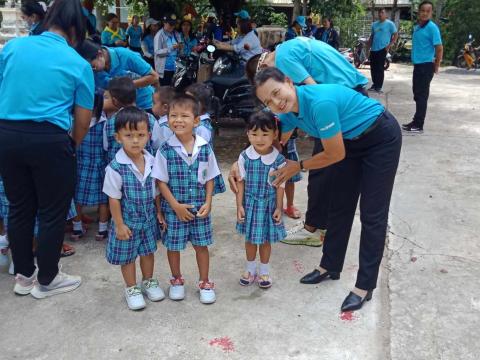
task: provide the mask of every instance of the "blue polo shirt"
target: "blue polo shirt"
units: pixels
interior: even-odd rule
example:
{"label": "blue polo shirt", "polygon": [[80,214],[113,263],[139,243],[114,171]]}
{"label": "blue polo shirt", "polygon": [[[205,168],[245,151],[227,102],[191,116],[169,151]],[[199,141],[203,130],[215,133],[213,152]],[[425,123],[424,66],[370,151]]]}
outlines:
{"label": "blue polo shirt", "polygon": [[388,46],[391,41],[391,36],[397,32],[395,24],[388,19],[382,22],[380,21],[375,21],[372,25],[371,32],[372,30],[373,40],[371,50],[376,51],[382,50]]}
{"label": "blue polo shirt", "polygon": [[[106,48],[109,52],[111,61],[110,70],[95,73],[95,82],[96,86],[102,89],[107,89],[109,81],[113,78],[127,76],[135,80],[139,78],[150,74],[152,70],[151,66],[137,53],[125,48]],[[139,108],[144,110],[151,109],[153,104],[152,97],[154,90],[151,86],[141,88],[137,88],[136,104]]]}
{"label": "blue polo shirt", "polygon": [[327,139],[332,137],[341,132],[344,139],[351,139],[361,134],[384,112],[384,108],[382,104],[375,100],[367,97],[351,89],[344,86],[331,84],[316,84],[318,85],[296,86],[299,108],[299,114],[290,113],[279,115],[282,127],[282,131],[286,132],[294,130],[297,126],[311,136],[322,139]]}
{"label": "blue polo shirt", "polygon": [[91,65],[78,54],[74,49],[70,47],[62,36],[51,32],[45,32],[40,35],[14,39],[7,43],[0,54],[0,119],[7,120],[30,120],[38,122],[48,121],[68,131],[72,126],[72,112],[75,105],[89,110],[93,109],[94,89],[94,78]]}
{"label": "blue polo shirt", "polygon": [[416,25],[414,27],[412,43],[412,50],[411,57],[413,64],[419,64],[424,63],[433,62],[435,57],[435,45],[441,45],[442,41],[440,31],[438,27],[434,22],[430,20],[424,26]]}
{"label": "blue polo shirt", "polygon": [[129,45],[132,47],[140,48],[141,46],[141,37],[143,32],[141,27],[139,26],[135,26],[135,28],[133,25],[129,26],[126,32],[129,38]]}
{"label": "blue polo shirt", "polygon": [[143,41],[147,48],[148,52],[152,55],[154,54],[154,38],[150,33],[143,38]]}
{"label": "blue polo shirt", "polygon": [[275,53],[275,66],[288,76],[295,84],[301,84],[306,79],[311,76],[317,83],[343,85],[352,88],[359,86],[363,86],[368,83],[368,79],[358,71],[333,47],[321,41],[304,37],[297,37],[297,38],[284,42],[277,47]]}

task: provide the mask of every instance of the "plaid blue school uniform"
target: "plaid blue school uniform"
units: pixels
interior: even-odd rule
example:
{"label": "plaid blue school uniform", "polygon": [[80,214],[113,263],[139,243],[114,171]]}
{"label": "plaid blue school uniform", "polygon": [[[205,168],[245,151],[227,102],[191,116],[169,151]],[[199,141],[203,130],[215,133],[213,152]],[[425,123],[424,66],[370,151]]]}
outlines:
{"label": "plaid blue school uniform", "polygon": [[159,229],[156,214],[155,200],[153,194],[154,180],[151,176],[147,177],[144,185],[138,180],[128,164],[120,164],[115,158],[109,165],[113,170],[119,173],[122,179],[122,197],[120,201],[123,221],[133,234],[129,240],[118,240],[116,236],[116,225],[111,226],[108,240],[106,248],[106,257],[108,262],[115,265],[125,265],[134,262],[137,256],[145,256],[153,253],[157,250],[157,246],[156,242],[159,238]]}
{"label": "plaid blue school uniform", "polygon": [[[299,162],[299,157],[296,146],[296,139],[289,139],[287,143],[287,159],[290,160]],[[297,174],[287,181],[287,183],[294,183],[302,180],[302,176],[301,173],[297,173]]]}
{"label": "plaid blue school uniform", "polygon": [[106,164],[106,154],[103,148],[103,137],[104,121],[100,121],[90,127],[89,131],[80,145],[77,150],[77,182],[75,194],[75,203],[82,206],[94,206],[108,203],[108,197],[104,194],[102,190]]}
{"label": "plaid blue school uniform", "polygon": [[[108,164],[114,159],[117,152],[121,149],[121,145],[116,141],[115,136],[115,122],[116,114],[115,114],[105,121],[103,138],[104,144],[104,149],[107,153],[106,158],[106,163]],[[154,125],[156,121],[155,117],[151,114],[147,113],[149,120],[149,131],[152,132]],[[153,150],[151,140],[146,144],[145,150],[153,154]]]}
{"label": "plaid blue school uniform", "polygon": [[[168,186],[174,197],[179,203],[186,204],[190,204],[194,206],[193,211],[198,211],[205,202],[206,198],[206,186],[198,181],[199,176],[206,176],[206,169],[205,165],[208,164],[209,156],[214,152],[209,145],[205,143],[200,147],[198,155],[191,165],[186,162],[167,141],[158,150],[166,160],[168,165],[168,175],[169,179]],[[185,249],[188,241],[191,241],[192,245],[199,246],[207,246],[213,244],[212,235],[211,217],[201,218],[195,217],[195,219],[188,222],[183,222],[179,220],[174,211],[166,200],[162,198],[161,206],[167,225],[167,229],[164,236],[163,242],[167,249],[171,251],[180,251]],[[213,179],[218,184],[214,188],[214,195],[226,191],[222,176],[219,175]],[[201,166],[203,171],[198,171]]]}
{"label": "plaid blue school uniform", "polygon": [[241,153],[240,157],[244,162],[245,175],[244,179],[245,185],[243,204],[245,212],[245,219],[243,223],[237,223],[236,229],[240,234],[245,235],[245,240],[251,244],[260,245],[267,242],[272,243],[278,242],[286,237],[286,232],[283,223],[277,224],[272,217],[275,210],[277,201],[276,189],[269,182],[270,172],[277,170],[285,163],[285,157],[275,150],[276,154],[276,158],[270,165],[266,165],[262,160],[261,156],[253,160],[247,155],[253,147],[251,147]]}
{"label": "plaid blue school uniform", "polygon": [[[195,132],[196,134],[201,136],[206,140],[207,140],[209,144],[213,149],[213,139],[214,131],[209,114],[205,114],[201,116],[200,117],[200,121],[199,125],[195,128]],[[205,137],[204,134],[209,134]]]}

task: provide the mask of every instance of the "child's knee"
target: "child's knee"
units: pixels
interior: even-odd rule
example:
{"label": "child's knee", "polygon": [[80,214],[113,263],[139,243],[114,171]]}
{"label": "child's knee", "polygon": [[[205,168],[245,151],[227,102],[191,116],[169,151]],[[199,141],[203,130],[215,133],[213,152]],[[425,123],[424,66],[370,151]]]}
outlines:
{"label": "child's knee", "polygon": [[208,254],[208,247],[206,246],[201,246],[193,245],[194,249],[197,252],[195,253],[204,254]]}

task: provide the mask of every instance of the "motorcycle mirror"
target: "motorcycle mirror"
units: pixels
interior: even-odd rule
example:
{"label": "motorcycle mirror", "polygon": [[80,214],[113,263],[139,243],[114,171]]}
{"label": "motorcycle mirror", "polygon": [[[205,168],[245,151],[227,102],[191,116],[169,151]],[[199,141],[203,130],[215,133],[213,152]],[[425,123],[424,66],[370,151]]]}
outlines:
{"label": "motorcycle mirror", "polygon": [[210,54],[211,53],[215,52],[216,48],[214,45],[209,45],[207,46],[207,50]]}
{"label": "motorcycle mirror", "polygon": [[469,40],[471,40],[473,36],[471,35],[473,34],[469,34],[468,37]]}

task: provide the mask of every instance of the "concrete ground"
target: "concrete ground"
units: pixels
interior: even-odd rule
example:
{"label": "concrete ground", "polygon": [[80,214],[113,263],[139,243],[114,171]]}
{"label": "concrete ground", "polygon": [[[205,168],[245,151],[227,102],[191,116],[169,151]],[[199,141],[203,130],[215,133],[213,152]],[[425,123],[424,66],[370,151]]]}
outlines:
{"label": "concrete ground", "polygon": [[[128,312],[123,297],[120,269],[105,263],[104,244],[94,241],[95,226],[91,226],[86,239],[76,244],[77,254],[62,261],[64,271],[82,275],[83,283],[78,291],[44,300],[16,296],[12,294],[13,277],[0,273],[0,359],[325,359],[394,360],[427,359],[478,359],[480,350],[477,328],[480,324],[480,284],[476,275],[480,273],[480,244],[476,238],[480,228],[480,127],[479,116],[480,75],[446,68],[433,80],[425,135],[405,138],[400,167],[392,200],[389,238],[378,286],[373,298],[362,310],[349,314],[339,314],[340,304],[354,284],[358,263],[359,220],[355,221],[345,267],[340,280],[312,286],[301,285],[297,279],[318,265],[322,249],[279,244],[274,247],[271,262],[274,286],[266,292],[254,286],[245,289],[237,284],[244,262],[243,239],[235,233],[235,202],[231,192],[215,197],[213,213],[215,243],[211,249],[211,278],[216,282],[218,302],[208,307],[199,303],[195,285],[197,274],[193,249],[189,248],[181,259],[187,286],[187,298],[181,302],[165,301],[150,304],[143,312]],[[400,123],[408,122],[414,110],[411,92],[411,67],[394,64],[386,74],[385,94],[379,97],[397,117]],[[241,128],[232,125],[222,130],[216,141],[217,153],[224,175],[246,142]],[[160,245],[155,273],[166,291],[169,273],[165,250]],[[298,185],[296,202],[303,211],[306,205],[306,179]],[[301,139],[298,146],[303,157],[307,157],[312,147],[309,139]],[[295,222],[285,220],[288,227]]]}

